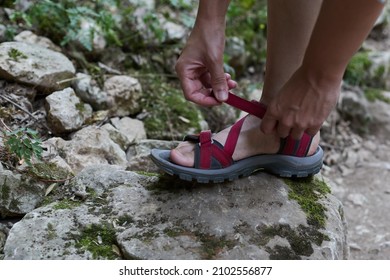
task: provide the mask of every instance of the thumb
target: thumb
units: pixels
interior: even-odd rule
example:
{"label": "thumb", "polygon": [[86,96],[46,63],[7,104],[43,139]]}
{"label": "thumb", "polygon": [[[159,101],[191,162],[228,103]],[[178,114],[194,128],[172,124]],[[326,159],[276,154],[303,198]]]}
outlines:
{"label": "thumb", "polygon": [[210,72],[211,78],[211,85],[215,96],[218,101],[223,102],[227,100],[228,98],[228,84],[226,76],[222,66]]}

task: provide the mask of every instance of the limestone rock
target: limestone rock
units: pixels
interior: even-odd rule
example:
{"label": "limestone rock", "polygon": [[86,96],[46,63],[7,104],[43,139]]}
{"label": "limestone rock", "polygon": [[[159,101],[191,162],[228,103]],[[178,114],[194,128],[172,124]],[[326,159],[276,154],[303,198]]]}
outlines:
{"label": "limestone rock", "polygon": [[0,45],[0,78],[8,80],[13,80],[22,83],[37,87],[44,91],[49,92],[67,87],[67,83],[58,83],[64,80],[74,77],[75,73],[75,69],[71,61],[62,54],[34,44],[29,44],[21,42],[5,42]]}
{"label": "limestone rock", "polygon": [[361,90],[356,88],[352,89],[345,89],[341,91],[340,100],[338,104],[338,110],[343,119],[347,120],[351,122],[351,127],[356,131],[360,133],[367,132],[368,127],[368,123],[371,121],[372,117],[368,108],[368,102]]}
{"label": "limestone rock", "polygon": [[0,43],[6,40],[5,36],[6,32],[6,27],[4,25],[0,24]]}
{"label": "limestone rock", "polygon": [[166,41],[179,41],[183,39],[186,36],[187,32],[185,28],[183,26],[170,21],[166,21],[168,20],[164,21],[163,22],[162,27],[165,31],[167,35],[166,37]]}
{"label": "limestone rock", "polygon": [[153,148],[163,149],[167,149],[169,150],[174,148],[181,142],[177,141],[166,141],[158,140],[146,139],[137,142],[130,146],[127,151],[126,155],[128,162],[127,169],[133,171],[152,172],[159,173],[160,171],[158,167],[154,164],[150,157],[150,153]]}
{"label": "limestone rock", "polygon": [[88,167],[78,174],[72,183],[73,192],[80,194],[83,200],[64,200],[37,209],[28,214],[10,230],[4,249],[5,260],[20,259],[257,259],[343,259],[347,257],[346,232],[341,203],[330,194],[325,194],[317,201],[326,212],[318,218],[323,220],[323,226],[318,226],[301,207],[294,198],[296,194],[288,182],[264,173],[259,173],[249,177],[229,183],[213,185],[201,185],[179,181],[171,177],[143,176],[116,166],[98,165]]}
{"label": "limestone rock", "polygon": [[369,112],[372,116],[372,122],[371,120],[370,130],[375,136],[383,141],[389,139],[390,135],[390,104],[380,100],[376,100],[373,102],[369,102],[368,107]]}
{"label": "limestone rock", "polygon": [[81,73],[77,73],[76,78],[73,82],[72,86],[75,91],[77,95],[82,101],[87,103],[91,105],[95,110],[103,110],[107,109],[107,93],[98,87],[97,83],[93,80],[91,76],[86,74]]}
{"label": "limestone rock", "polygon": [[44,184],[35,181],[29,176],[14,173],[10,170],[6,170],[1,167],[0,170],[0,218],[6,217],[23,215],[31,211],[37,207],[42,200],[44,195]]}
{"label": "limestone rock", "polygon": [[39,36],[34,33],[30,31],[26,30],[27,31],[23,31],[14,37],[15,42],[23,42],[29,44],[35,44],[40,46],[57,52],[61,52],[61,48],[56,45],[49,39],[45,37]]}
{"label": "limestone rock", "polygon": [[48,106],[48,124],[54,133],[61,134],[71,132],[81,128],[85,121],[92,116],[92,107],[88,104],[82,102],[76,95],[72,88],[67,88],[63,90],[55,92],[45,98]]}
{"label": "limestone rock", "polygon": [[69,141],[66,141],[61,138],[52,138],[46,141],[49,144],[57,148],[59,154],[67,163],[76,174],[89,165],[98,164],[113,164],[122,166],[126,166],[127,162],[125,153],[118,144],[111,139],[109,134],[106,129],[89,126],[78,131],[73,135]]}
{"label": "limestone rock", "polygon": [[113,118],[112,117],[111,122],[115,128],[119,130],[121,133],[127,137],[130,143],[141,140],[146,139],[146,132],[142,121],[135,119],[134,119],[128,117],[124,117],[122,118]]}
{"label": "limestone rock", "polygon": [[140,100],[142,92],[141,86],[138,80],[129,76],[119,75],[118,76],[114,76],[106,80],[104,84],[104,89],[107,93],[108,97],[108,101],[109,107],[113,113],[117,116],[124,116],[136,114],[140,111]]}

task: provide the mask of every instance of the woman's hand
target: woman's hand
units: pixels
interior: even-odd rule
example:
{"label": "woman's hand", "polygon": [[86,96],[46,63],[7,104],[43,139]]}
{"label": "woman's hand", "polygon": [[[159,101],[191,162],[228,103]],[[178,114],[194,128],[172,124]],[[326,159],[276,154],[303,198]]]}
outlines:
{"label": "woman's hand", "polygon": [[284,138],[291,134],[294,139],[300,139],[305,132],[313,136],[319,131],[322,125],[336,104],[339,96],[341,81],[341,77],[332,79],[312,79],[300,67],[294,74],[275,97],[268,105],[267,111],[261,123],[261,130],[267,134],[277,133],[279,137]]}
{"label": "woman's hand", "polygon": [[224,72],[223,65],[223,57],[225,42],[225,18],[228,5],[230,1],[217,1],[201,0],[195,25],[187,42],[176,64],[176,71],[179,79],[186,99],[202,106],[211,106],[218,105],[222,102],[227,100],[228,96],[228,90],[236,87],[237,83],[231,79],[230,75]]}

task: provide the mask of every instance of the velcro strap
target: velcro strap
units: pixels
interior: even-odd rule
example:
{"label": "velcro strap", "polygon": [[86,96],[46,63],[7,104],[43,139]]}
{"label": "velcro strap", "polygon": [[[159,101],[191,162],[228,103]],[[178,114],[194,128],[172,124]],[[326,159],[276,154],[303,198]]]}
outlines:
{"label": "velcro strap", "polygon": [[210,130],[206,130],[208,131],[202,131],[199,136],[199,141],[201,145],[208,144],[206,143],[211,143],[211,140],[212,134]]}
{"label": "velcro strap", "polygon": [[266,106],[263,104],[259,102],[255,101],[249,101],[238,96],[230,92],[229,91],[228,100],[224,102],[236,108],[258,117],[261,119],[264,117],[266,110]]}

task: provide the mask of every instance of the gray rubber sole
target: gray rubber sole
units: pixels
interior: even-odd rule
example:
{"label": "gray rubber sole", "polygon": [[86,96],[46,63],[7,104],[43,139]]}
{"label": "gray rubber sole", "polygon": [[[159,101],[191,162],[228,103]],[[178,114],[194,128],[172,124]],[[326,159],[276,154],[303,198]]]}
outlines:
{"label": "gray rubber sole", "polygon": [[283,177],[307,177],[315,174],[319,172],[323,163],[323,151],[321,147],[318,147],[316,153],[307,157],[298,157],[275,154],[271,155],[259,155],[247,158],[236,162],[227,168],[206,170],[193,168],[184,167],[171,162],[169,158],[170,154],[169,150],[152,149],[151,154],[151,158],[158,167],[170,175],[177,175],[180,179],[188,181],[195,180],[200,183],[220,183],[227,180],[231,181],[241,177],[245,177],[250,175],[256,171],[261,170]]}

